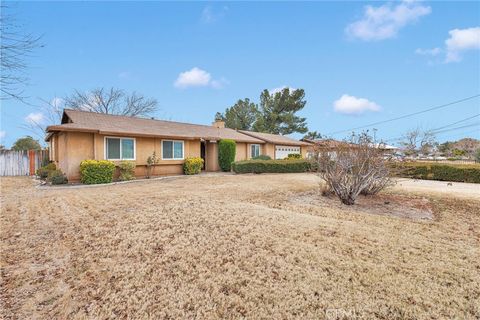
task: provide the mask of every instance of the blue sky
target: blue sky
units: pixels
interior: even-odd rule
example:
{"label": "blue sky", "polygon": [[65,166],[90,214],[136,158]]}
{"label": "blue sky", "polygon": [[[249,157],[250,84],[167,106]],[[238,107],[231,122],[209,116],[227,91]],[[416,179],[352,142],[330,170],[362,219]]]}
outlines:
{"label": "blue sky", "polygon": [[[261,91],[286,86],[305,89],[307,104],[301,114],[307,118],[309,129],[327,134],[399,116],[464,98],[480,93],[480,4],[476,2],[408,2],[210,2],[187,2],[175,3],[153,2],[29,2],[13,3],[13,9],[27,31],[43,35],[41,48],[29,60],[30,84],[26,90],[30,104],[41,104],[39,98],[49,100],[70,94],[74,89],[84,91],[102,86],[114,86],[158,99],[160,110],[156,116],[163,119],[208,124],[213,120],[214,114],[234,104],[236,100],[247,97],[257,102]],[[419,126],[424,129],[435,129],[480,113],[480,97],[436,111],[376,126],[378,136],[386,139],[399,137],[407,130]],[[41,109],[10,100],[2,101],[0,134],[3,144],[9,146],[19,137],[30,133],[23,127],[30,117],[42,121]],[[437,134],[439,140],[456,139],[466,136],[480,138],[480,128],[476,126]],[[479,117],[456,126],[478,123]]]}

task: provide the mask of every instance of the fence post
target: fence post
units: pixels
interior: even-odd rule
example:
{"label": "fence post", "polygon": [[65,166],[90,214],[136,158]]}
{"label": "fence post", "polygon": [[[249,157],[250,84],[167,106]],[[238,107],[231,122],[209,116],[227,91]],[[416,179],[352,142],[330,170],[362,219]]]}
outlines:
{"label": "fence post", "polygon": [[30,176],[34,175],[35,173],[35,164],[36,154],[35,150],[30,150],[28,151],[29,161],[29,172]]}

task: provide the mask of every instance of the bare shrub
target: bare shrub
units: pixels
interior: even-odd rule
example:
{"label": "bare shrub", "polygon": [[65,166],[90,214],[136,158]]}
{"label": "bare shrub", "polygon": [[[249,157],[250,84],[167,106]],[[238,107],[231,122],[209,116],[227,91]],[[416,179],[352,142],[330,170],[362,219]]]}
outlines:
{"label": "bare shrub", "polygon": [[376,194],[390,183],[388,161],[384,156],[382,144],[376,144],[366,132],[359,135],[352,135],[349,141],[340,142],[333,148],[326,150],[319,146],[313,148],[318,167],[318,174],[325,180],[327,184],[340,199],[342,203],[349,205],[353,205],[358,195],[362,193],[366,195],[371,194]]}
{"label": "bare shrub", "polygon": [[327,197],[335,193],[333,191],[332,189],[328,183],[321,183],[320,186],[320,194],[325,197]]}

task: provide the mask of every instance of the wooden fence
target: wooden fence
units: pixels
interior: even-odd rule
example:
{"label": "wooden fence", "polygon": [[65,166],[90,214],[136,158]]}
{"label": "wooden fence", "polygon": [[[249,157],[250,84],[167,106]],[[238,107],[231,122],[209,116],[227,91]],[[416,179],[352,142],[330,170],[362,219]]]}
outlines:
{"label": "wooden fence", "polygon": [[36,170],[48,161],[48,150],[46,149],[44,150],[34,150],[22,151],[4,150],[0,150],[0,176],[21,176],[34,175]]}

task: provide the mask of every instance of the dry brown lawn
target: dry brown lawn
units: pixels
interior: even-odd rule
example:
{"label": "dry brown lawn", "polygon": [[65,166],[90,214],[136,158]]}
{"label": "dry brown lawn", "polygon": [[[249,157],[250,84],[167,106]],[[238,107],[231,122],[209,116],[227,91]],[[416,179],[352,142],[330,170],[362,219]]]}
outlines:
{"label": "dry brown lawn", "polygon": [[[318,178],[310,174],[285,174],[279,175],[200,176],[90,188],[38,190],[30,178],[1,178],[1,262],[0,319],[46,319],[149,318],[172,319],[188,318],[315,319],[479,319],[480,313],[480,199],[441,198],[437,195],[411,195],[390,191],[375,200],[373,212],[365,204],[347,208],[334,199],[322,198],[318,193]],[[430,212],[432,216],[418,216],[412,208]],[[389,204],[396,213],[390,216]],[[401,216],[403,205],[407,214]]]}

